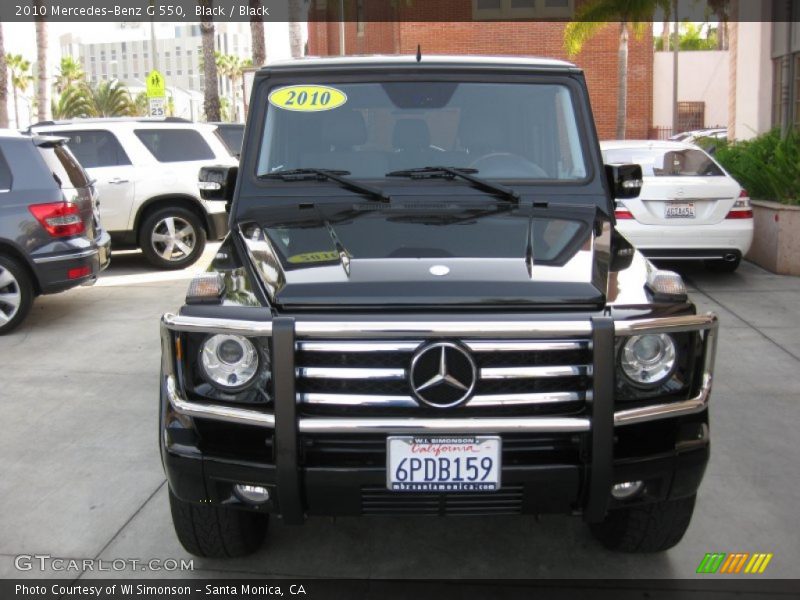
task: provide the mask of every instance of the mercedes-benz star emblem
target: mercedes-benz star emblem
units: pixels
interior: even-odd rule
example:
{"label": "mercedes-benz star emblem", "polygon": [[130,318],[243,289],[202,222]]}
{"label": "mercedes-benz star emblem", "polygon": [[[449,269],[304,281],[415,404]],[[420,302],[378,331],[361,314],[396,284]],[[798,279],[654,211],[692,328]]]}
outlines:
{"label": "mercedes-benz star emblem", "polygon": [[438,408],[446,408],[456,406],[469,398],[474,390],[477,377],[477,369],[474,361],[468,352],[460,346],[451,342],[438,342],[423,346],[416,351],[412,359],[409,380],[411,389],[415,397],[424,404]]}

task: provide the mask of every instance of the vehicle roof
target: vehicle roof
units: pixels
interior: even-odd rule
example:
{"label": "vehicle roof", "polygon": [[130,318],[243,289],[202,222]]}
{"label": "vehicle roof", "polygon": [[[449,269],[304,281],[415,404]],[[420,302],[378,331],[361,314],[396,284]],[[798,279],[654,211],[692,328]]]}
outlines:
{"label": "vehicle roof", "polygon": [[274,61],[262,67],[261,71],[284,71],[326,68],[359,68],[372,69],[380,67],[395,68],[401,67],[432,68],[443,66],[466,69],[480,67],[503,69],[547,71],[580,72],[579,68],[570,62],[554,59],[534,57],[507,56],[447,55],[427,55],[423,52],[418,62],[416,55],[378,55],[323,57],[307,57]]}
{"label": "vehicle roof", "polygon": [[150,127],[169,128],[189,128],[214,126],[211,124],[200,122],[195,122],[180,118],[169,118],[163,119],[139,117],[109,117],[107,118],[80,118],[39,122],[31,125],[29,129],[50,128],[54,127],[65,128],[82,128],[88,125],[97,125],[144,128]]}
{"label": "vehicle roof", "polygon": [[669,151],[670,150],[674,151],[692,149],[701,149],[694,144],[682,141],[662,140],[608,140],[600,142],[601,150],[626,149],[652,149]]}

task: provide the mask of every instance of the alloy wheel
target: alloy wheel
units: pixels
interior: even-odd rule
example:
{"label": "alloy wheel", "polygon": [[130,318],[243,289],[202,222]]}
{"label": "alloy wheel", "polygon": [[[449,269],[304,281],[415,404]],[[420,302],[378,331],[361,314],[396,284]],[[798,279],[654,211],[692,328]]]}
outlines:
{"label": "alloy wheel", "polygon": [[191,254],[195,247],[197,239],[194,227],[187,221],[180,217],[174,216],[169,216],[157,222],[151,233],[151,244],[154,251],[163,259],[172,262],[184,260]]}
{"label": "alloy wheel", "polygon": [[0,266],[0,325],[7,323],[13,319],[18,312],[22,299],[19,283],[9,269]]}

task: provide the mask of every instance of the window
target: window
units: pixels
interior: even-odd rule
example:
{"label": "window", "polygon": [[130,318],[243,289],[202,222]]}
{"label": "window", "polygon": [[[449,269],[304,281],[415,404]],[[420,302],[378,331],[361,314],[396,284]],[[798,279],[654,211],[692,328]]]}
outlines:
{"label": "window", "polygon": [[191,129],[139,129],[134,131],[138,138],[159,162],[181,162],[214,159],[215,155],[200,133]]}
{"label": "window", "polygon": [[104,130],[87,130],[73,131],[60,131],[52,132],[56,135],[69,138],[68,145],[72,152],[84,168],[91,168],[130,165],[130,160],[115,136],[111,132]]}
{"label": "window", "polygon": [[334,86],[346,95],[348,101],[338,108],[319,112],[299,112],[270,107],[267,114],[258,169],[260,175],[277,169],[313,167],[348,171],[355,177],[383,179],[388,171],[442,165],[477,169],[481,177],[493,179],[578,181],[586,178],[587,171],[571,94],[566,85],[534,84],[412,81],[377,83],[345,83]]}
{"label": "window", "polygon": [[574,0],[473,0],[473,16],[477,19],[554,18],[571,18],[574,13]]}
{"label": "window", "polygon": [[678,125],[679,131],[691,131],[701,129],[705,126],[705,102],[678,102]]}
{"label": "window", "polygon": [[65,188],[80,188],[89,186],[89,180],[84,170],[74,156],[66,146],[62,144],[39,146],[38,149],[53,177],[60,187]]}
{"label": "window", "polygon": [[0,191],[6,191],[11,189],[12,185],[12,176],[11,171],[5,159],[0,152]]}
{"label": "window", "polygon": [[794,95],[794,115],[793,119],[795,128],[800,132],[800,52],[795,55],[794,77],[795,75]]}
{"label": "window", "polygon": [[647,147],[637,148],[629,148],[610,149],[604,151],[604,161],[608,164],[639,164],[642,168],[644,177],[711,176],[724,176],[723,170],[703,151],[690,149],[667,150]]}
{"label": "window", "polygon": [[772,126],[778,127],[782,126],[784,111],[788,109],[783,91],[784,75],[783,58],[778,58],[773,60],[773,80],[772,103]]}

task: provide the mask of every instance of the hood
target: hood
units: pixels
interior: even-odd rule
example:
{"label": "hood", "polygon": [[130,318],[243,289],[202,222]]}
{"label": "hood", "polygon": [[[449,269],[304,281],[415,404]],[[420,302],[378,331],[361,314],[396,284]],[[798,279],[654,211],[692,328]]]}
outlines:
{"label": "hood", "polygon": [[407,203],[364,207],[356,204],[299,207],[267,210],[258,221],[240,222],[239,230],[273,305],[294,309],[340,309],[374,307],[516,307],[537,306],[597,308],[605,304],[609,261],[609,227],[596,227],[597,212],[595,207],[543,208],[485,203],[476,206],[457,203]]}

